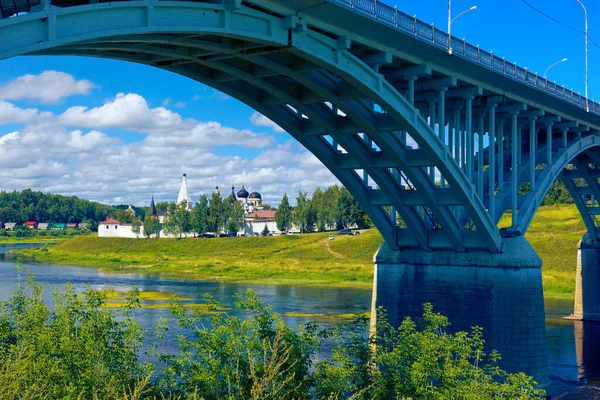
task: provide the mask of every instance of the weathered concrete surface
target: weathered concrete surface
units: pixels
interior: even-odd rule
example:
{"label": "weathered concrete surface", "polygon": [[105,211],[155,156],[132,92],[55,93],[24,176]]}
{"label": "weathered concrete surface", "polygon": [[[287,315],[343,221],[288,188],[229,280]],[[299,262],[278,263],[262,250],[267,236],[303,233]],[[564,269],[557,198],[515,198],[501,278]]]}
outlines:
{"label": "weathered concrete surface", "polygon": [[579,243],[578,250],[576,277],[576,290],[573,319],[589,321],[600,321],[600,243],[591,241],[587,233]]}
{"label": "weathered concrete surface", "polygon": [[449,251],[425,252],[416,250],[392,251],[384,245],[375,257],[375,275],[373,297],[373,306],[386,308],[391,323],[397,327],[406,316],[417,317],[422,314],[422,304],[428,302],[434,304],[434,309],[449,318],[452,331],[468,330],[475,325],[483,327],[487,353],[494,348],[502,354],[501,367],[512,372],[522,371],[533,376],[538,383],[545,385],[548,379],[546,333],[541,270],[541,260],[524,238],[506,238],[502,254],[493,254],[481,252],[457,253]]}

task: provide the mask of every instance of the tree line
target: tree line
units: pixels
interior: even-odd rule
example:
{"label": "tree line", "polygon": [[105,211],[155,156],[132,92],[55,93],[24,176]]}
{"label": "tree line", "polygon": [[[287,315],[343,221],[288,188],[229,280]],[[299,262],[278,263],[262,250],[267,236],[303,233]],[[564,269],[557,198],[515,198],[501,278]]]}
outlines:
{"label": "tree line", "polygon": [[20,224],[30,221],[57,223],[76,223],[98,221],[103,221],[108,215],[117,215],[117,209],[111,206],[79,198],[75,196],[65,196],[54,194],[47,194],[29,189],[26,189],[20,192],[16,191],[8,192],[4,191],[0,192],[0,222],[14,222]]}
{"label": "tree line", "polygon": [[316,231],[338,230],[352,226],[363,228],[368,228],[372,224],[365,211],[345,187],[334,185],[324,190],[317,186],[310,199],[307,192],[299,192],[296,198],[296,205],[292,208],[289,204],[289,199],[285,193],[275,215],[275,220],[280,231],[288,231],[294,225],[303,233],[310,233]]}

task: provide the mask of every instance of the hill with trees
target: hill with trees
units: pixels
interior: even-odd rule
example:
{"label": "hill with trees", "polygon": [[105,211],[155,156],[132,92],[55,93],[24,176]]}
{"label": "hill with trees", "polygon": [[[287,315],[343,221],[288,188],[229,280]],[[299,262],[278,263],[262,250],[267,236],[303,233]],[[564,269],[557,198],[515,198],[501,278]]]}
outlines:
{"label": "hill with trees", "polygon": [[45,222],[68,223],[77,223],[84,222],[101,221],[110,215],[117,216],[117,208],[92,201],[81,199],[75,196],[66,196],[54,194],[47,194],[29,189],[26,189],[20,192],[16,191],[8,192],[4,191],[0,192],[0,222],[14,222],[20,224],[29,221]]}

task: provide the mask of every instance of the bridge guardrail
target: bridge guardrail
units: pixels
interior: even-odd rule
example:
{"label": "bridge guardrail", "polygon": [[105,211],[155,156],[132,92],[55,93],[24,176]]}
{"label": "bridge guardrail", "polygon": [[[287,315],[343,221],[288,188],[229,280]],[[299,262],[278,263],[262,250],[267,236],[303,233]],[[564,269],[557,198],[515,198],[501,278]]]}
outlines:
{"label": "bridge guardrail", "polygon": [[[482,49],[455,37],[451,38],[453,54],[480,65],[558,98],[564,100],[586,110],[586,98],[580,94],[548,80],[519,66]],[[448,51],[449,39],[448,33],[405,13],[378,0],[326,0],[326,1],[344,6],[352,10],[391,26],[403,32],[414,36],[423,41]],[[588,99],[589,111],[600,116],[600,104]]]}

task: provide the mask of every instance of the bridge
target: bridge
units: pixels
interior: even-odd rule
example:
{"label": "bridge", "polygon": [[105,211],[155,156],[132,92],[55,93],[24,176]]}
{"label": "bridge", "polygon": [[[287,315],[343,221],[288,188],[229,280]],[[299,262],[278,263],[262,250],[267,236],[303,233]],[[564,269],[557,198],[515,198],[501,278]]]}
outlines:
{"label": "bridge", "polygon": [[[540,259],[524,237],[540,203],[555,180],[562,179],[576,203],[588,231],[580,246],[575,317],[600,320],[598,220],[600,213],[600,105],[507,60],[457,38],[376,0],[206,0],[188,1],[0,0],[0,59],[24,55],[65,55],[107,58],[149,65],[185,76],[236,98],[273,120],[309,150],[341,181],[362,205],[386,241],[375,257],[374,305],[384,305],[395,324],[405,316],[419,314],[422,303],[437,298],[436,308],[451,318],[456,315],[484,327],[487,341],[503,354],[504,367],[533,373],[542,384],[546,378],[546,341]],[[510,226],[497,227],[504,213],[511,212]]]}

